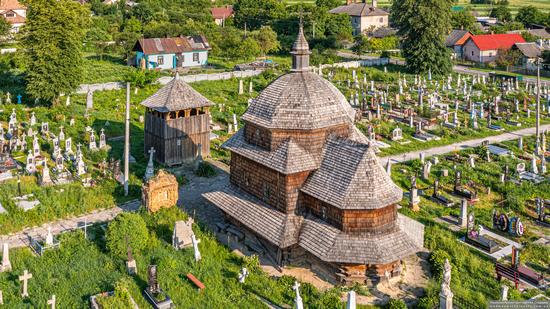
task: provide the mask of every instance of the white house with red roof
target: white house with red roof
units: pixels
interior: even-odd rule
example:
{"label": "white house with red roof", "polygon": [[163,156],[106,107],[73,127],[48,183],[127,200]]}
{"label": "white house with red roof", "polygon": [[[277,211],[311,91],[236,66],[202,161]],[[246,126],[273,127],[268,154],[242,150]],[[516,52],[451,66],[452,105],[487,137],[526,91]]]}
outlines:
{"label": "white house with red roof", "polygon": [[214,20],[217,25],[222,26],[225,22],[226,19],[232,17],[234,13],[233,8],[230,4],[226,6],[222,7],[214,7],[210,9],[212,16]]}
{"label": "white house with red roof", "polygon": [[474,35],[469,38],[464,45],[463,50],[463,55],[466,60],[485,63],[495,61],[500,50],[510,50],[515,43],[524,43],[525,41],[523,37],[519,34],[484,34],[482,35]]}
{"label": "white house with red roof", "polygon": [[6,19],[12,26],[11,32],[15,33],[19,32],[20,28],[25,24],[26,16],[26,7],[24,6],[16,0],[0,0],[0,16]]}

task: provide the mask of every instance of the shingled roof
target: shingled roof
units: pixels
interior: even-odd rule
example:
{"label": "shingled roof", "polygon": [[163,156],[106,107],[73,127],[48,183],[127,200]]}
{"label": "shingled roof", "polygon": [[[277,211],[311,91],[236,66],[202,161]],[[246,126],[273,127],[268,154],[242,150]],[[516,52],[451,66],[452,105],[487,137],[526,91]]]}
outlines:
{"label": "shingled roof", "polygon": [[265,166],[287,175],[304,171],[310,171],[318,168],[319,164],[319,160],[302,148],[291,138],[285,139],[273,152],[260,147],[247,143],[244,137],[243,129],[241,129],[222,145],[226,149],[243,156]]}
{"label": "shingled roof", "polygon": [[237,188],[230,186],[221,191],[205,193],[203,195],[207,200],[215,204],[228,215],[240,222],[249,229],[256,233],[268,241],[281,248],[285,248],[298,243],[298,236],[303,219],[303,217],[292,214],[285,214],[270,207],[256,198]]}
{"label": "shingled roof", "polygon": [[141,105],[150,108],[159,112],[169,112],[202,107],[214,105],[213,103],[204,97],[181,79],[177,73],[175,78],[154,94],[142,102]]}
{"label": "shingled roof", "polygon": [[529,58],[533,58],[540,57],[542,53],[542,49],[535,43],[534,42],[530,42],[528,43],[516,43],[515,46],[525,57]]}
{"label": "shingled roof", "polygon": [[457,30],[455,29],[448,35],[445,41],[445,46],[450,47],[452,47],[456,45],[463,45],[472,34],[469,31],[465,30]]}
{"label": "shingled roof", "polygon": [[299,238],[299,246],[326,262],[361,264],[385,264],[393,262],[415,253],[422,249],[417,244],[415,240],[398,227],[389,233],[377,235],[371,235],[359,234],[357,235],[345,233],[332,226],[317,219],[305,219],[302,225]]}
{"label": "shingled roof", "polygon": [[264,89],[261,93],[250,105],[242,119],[266,128],[289,129],[300,129],[304,130],[324,128],[345,123],[353,123],[355,112],[351,107],[344,96],[334,85],[317,74],[305,71],[307,72],[294,72],[281,76]]}
{"label": "shingled roof", "polygon": [[367,145],[353,142],[349,140],[330,138],[327,142],[324,149],[320,168],[309,177],[301,191],[336,207],[343,209],[379,209],[400,202],[403,194],[402,190],[395,185],[379,163],[373,149]]}
{"label": "shingled roof", "polygon": [[352,3],[347,5],[337,7],[329,11],[330,13],[337,14],[346,14],[352,16],[385,16],[389,15],[389,13],[381,9],[372,6],[366,3]]}
{"label": "shingled roof", "polygon": [[0,11],[7,10],[25,9],[26,7],[23,5],[17,0],[0,0]]}

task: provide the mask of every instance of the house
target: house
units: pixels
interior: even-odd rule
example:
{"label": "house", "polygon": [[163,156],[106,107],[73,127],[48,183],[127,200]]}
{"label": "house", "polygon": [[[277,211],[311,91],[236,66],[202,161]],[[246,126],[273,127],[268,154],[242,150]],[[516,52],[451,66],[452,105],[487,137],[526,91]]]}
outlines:
{"label": "house", "polygon": [[16,0],[0,0],[0,16],[6,19],[12,26],[11,33],[18,33],[21,27],[25,24],[26,16],[26,7],[21,4]]}
{"label": "house", "polygon": [[228,5],[224,7],[214,7],[210,9],[213,18],[216,24],[220,26],[224,25],[226,19],[232,17],[234,12],[233,11],[233,7],[230,5]]}
{"label": "house", "polygon": [[135,66],[147,69],[173,69],[202,66],[206,65],[208,60],[208,52],[211,48],[208,42],[204,36],[193,36],[170,38],[161,38],[139,39],[133,49],[136,53],[135,60]]}
{"label": "house", "polygon": [[454,59],[463,59],[463,47],[466,42],[472,35],[472,33],[466,30],[453,30],[445,40],[445,46],[453,50],[453,55],[452,55]]}
{"label": "house", "polygon": [[329,11],[330,13],[337,14],[346,14],[350,16],[354,36],[359,35],[368,30],[372,30],[381,27],[388,27],[389,23],[389,13],[381,9],[377,8],[377,0],[372,0],[370,5],[364,0],[361,2],[353,2],[348,0],[346,5],[337,7]]}
{"label": "house", "polygon": [[499,50],[508,50],[516,43],[524,43],[525,41],[520,34],[484,34],[482,35],[473,35],[469,38],[467,40],[463,47],[463,53],[464,59],[475,62],[486,63],[491,62],[496,60]]}
{"label": "house", "polygon": [[542,40],[537,43],[532,42],[524,43],[516,43],[512,48],[521,52],[522,56],[521,64],[523,69],[531,71],[537,70],[537,59],[541,57],[542,53],[546,50],[550,50],[550,46],[542,44]]}
{"label": "house", "polygon": [[217,190],[202,194],[206,199],[220,209],[231,224],[226,230],[231,233],[230,229],[243,235],[245,244],[254,251],[264,253],[279,265],[305,265],[318,275],[340,284],[351,285],[355,283],[374,285],[390,277],[399,277],[403,270],[403,259],[423,249],[424,225],[398,213],[397,209],[404,192],[394,183],[381,165],[370,142],[355,126],[355,111],[341,92],[329,81],[312,71],[309,64],[310,50],[301,25],[292,50],[292,67],[290,72],[281,76],[270,84],[254,99],[241,119],[244,126],[221,146],[231,152],[230,175],[227,185]]}

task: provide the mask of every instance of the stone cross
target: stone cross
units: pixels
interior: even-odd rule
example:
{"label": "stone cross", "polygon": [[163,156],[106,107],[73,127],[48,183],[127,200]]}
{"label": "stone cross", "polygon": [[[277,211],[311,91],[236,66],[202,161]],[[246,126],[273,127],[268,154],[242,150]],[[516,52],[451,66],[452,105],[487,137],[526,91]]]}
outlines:
{"label": "stone cross", "polygon": [[295,292],[296,296],[295,297],[295,308],[298,309],[303,309],[303,303],[302,298],[301,298],[299,289],[300,287],[300,282],[299,284],[296,280],[292,288]]}
{"label": "stone cross", "polygon": [[50,307],[51,309],[55,309],[56,305],[56,296],[54,295],[52,295],[51,300],[50,298],[47,302],[47,304],[51,306]]}
{"label": "stone cross", "polygon": [[4,304],[3,299],[3,293],[0,289],[0,305],[3,305]]}
{"label": "stone cross", "polygon": [[145,176],[145,180],[147,180],[154,176],[154,164],[153,159],[155,151],[156,152],[154,148],[152,146],[151,148],[148,152],[150,156],[149,155],[149,160],[148,164],[146,168]]}
{"label": "stone cross", "polygon": [[473,158],[472,156],[468,158],[468,162],[471,168],[475,168],[475,161],[474,156]]}
{"label": "stone cross", "polygon": [[93,93],[90,89],[87,93],[86,104],[86,109],[93,109]]}
{"label": "stone cross", "polygon": [[27,269],[26,271],[25,269],[23,275],[19,276],[19,281],[22,281],[23,283],[22,297],[27,297],[29,296],[28,291],[28,280],[32,278],[32,273],[28,273]]}
{"label": "stone cross", "polygon": [[99,147],[100,149],[104,149],[107,145],[106,144],[106,137],[104,131],[106,131],[102,128],[100,131],[100,136]]}
{"label": "stone cross", "polygon": [[244,93],[244,83],[242,79],[240,80],[239,81],[239,87],[238,94],[240,95]]}
{"label": "stone cross", "polygon": [[424,164],[423,169],[423,178],[427,180],[428,179],[431,171],[432,163],[429,161],[428,161]]}
{"label": "stone cross", "polygon": [[70,106],[71,102],[71,99],[69,95],[68,95],[66,99],[66,106]]}
{"label": "stone cross", "polygon": [[508,293],[509,287],[505,285],[503,285],[501,289],[501,301],[507,301],[508,299]]}
{"label": "stone cross", "polygon": [[521,135],[518,140],[518,147],[520,150],[521,152],[523,149],[523,138]]}
{"label": "stone cross", "polygon": [[196,263],[197,262],[201,260],[201,254],[199,250],[198,244],[200,243],[200,239],[197,239],[195,235],[193,233],[192,237],[192,241],[194,250],[194,255]]}
{"label": "stone cross", "polygon": [[444,267],[443,280],[441,284],[440,300],[440,304],[439,309],[453,309],[452,299],[453,301],[453,294],[450,287],[451,279],[451,266],[447,258],[445,261]]}
{"label": "stone cross", "polygon": [[533,155],[531,162],[531,172],[535,174],[538,174],[538,170],[536,157],[534,156]]}
{"label": "stone cross", "polygon": [[247,269],[248,268],[243,267],[240,272],[238,278],[240,283],[243,284],[244,284],[247,277],[248,277],[249,273]]}
{"label": "stone cross", "polygon": [[3,244],[2,263],[0,267],[0,272],[11,271],[12,268],[11,263],[9,259],[9,245],[7,242]]}
{"label": "stone cross", "polygon": [[356,295],[355,291],[352,290],[348,292],[347,299],[346,309],[356,309]]}

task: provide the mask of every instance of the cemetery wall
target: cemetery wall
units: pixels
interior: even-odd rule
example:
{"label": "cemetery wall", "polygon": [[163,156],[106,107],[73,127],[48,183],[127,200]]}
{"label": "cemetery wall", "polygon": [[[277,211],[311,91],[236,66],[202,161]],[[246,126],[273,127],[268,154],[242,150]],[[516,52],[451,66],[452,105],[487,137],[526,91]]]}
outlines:
{"label": "cemetery wall", "polygon": [[351,61],[334,63],[335,64],[329,64],[321,65],[321,69],[327,68],[331,68],[335,67],[342,68],[357,68],[365,66],[375,66],[386,65],[390,63],[390,59],[388,58],[376,58],[374,59],[368,59]]}
{"label": "cemetery wall", "polygon": [[[191,83],[201,81],[206,81],[225,80],[233,78],[245,78],[260,75],[264,70],[247,70],[245,71],[238,71],[215,73],[207,74],[185,75],[180,76],[181,79],[187,83]],[[125,83],[121,82],[107,82],[109,83],[89,84],[84,84],[80,85],[76,92],[78,94],[85,94],[89,91],[98,91],[115,90],[122,89],[126,87]],[[165,76],[158,79],[158,83],[161,85],[165,85],[174,78],[170,76]]]}
{"label": "cemetery wall", "polygon": [[303,185],[310,172],[303,172],[290,175],[285,175],[264,166],[238,154],[232,152],[231,159],[231,168],[230,179],[232,183],[247,192],[260,199],[269,205],[285,213],[294,211],[296,207],[298,196],[298,189]]}

